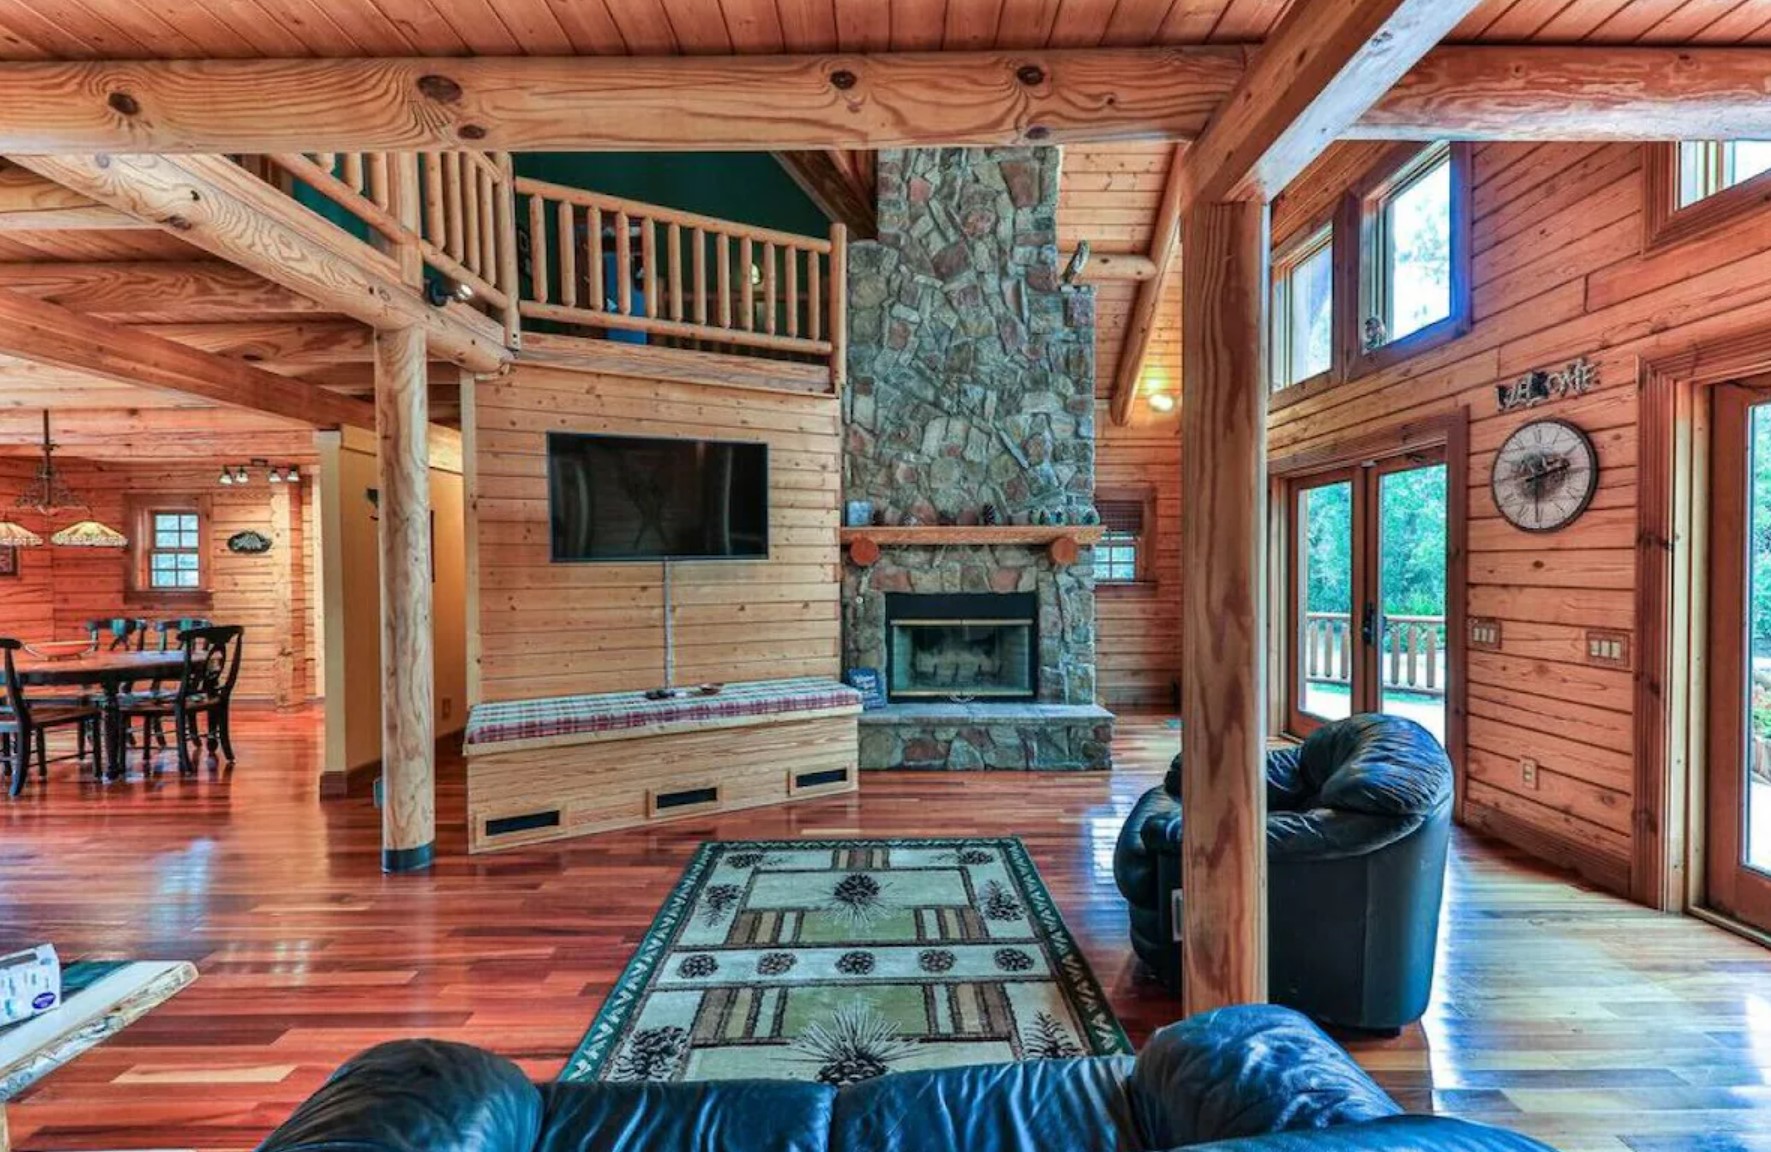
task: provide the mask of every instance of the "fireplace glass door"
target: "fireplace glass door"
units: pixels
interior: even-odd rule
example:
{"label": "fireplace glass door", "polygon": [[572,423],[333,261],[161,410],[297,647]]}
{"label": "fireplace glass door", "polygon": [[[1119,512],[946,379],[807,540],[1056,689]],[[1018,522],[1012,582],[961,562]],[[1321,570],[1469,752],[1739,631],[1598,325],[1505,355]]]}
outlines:
{"label": "fireplace glass door", "polygon": [[925,595],[892,595],[887,604],[888,697],[892,699],[1031,700],[1036,696],[1036,600],[1031,594],[979,594]]}

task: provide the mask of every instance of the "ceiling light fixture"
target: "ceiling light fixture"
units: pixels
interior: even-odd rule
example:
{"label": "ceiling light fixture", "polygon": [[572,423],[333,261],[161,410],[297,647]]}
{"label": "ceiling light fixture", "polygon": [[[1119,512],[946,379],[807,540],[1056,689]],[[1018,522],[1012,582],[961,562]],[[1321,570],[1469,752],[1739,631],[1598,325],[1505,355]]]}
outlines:
{"label": "ceiling light fixture", "polygon": [[1147,398],[1147,403],[1152,410],[1161,413],[1172,412],[1176,406],[1176,397],[1170,392],[1157,392],[1150,394]]}
{"label": "ceiling light fixture", "polygon": [[82,520],[56,533],[50,538],[53,544],[61,546],[105,548],[125,548],[128,544],[127,536],[95,520]]}
{"label": "ceiling light fixture", "polygon": [[41,547],[44,543],[42,537],[17,522],[6,520],[0,520],[0,547],[21,548]]}
{"label": "ceiling light fixture", "polygon": [[[16,507],[47,516],[66,510],[90,511],[90,506],[75,493],[57,470],[53,457],[54,443],[51,438],[49,412],[43,411],[42,459],[35,477],[16,500]],[[49,538],[52,544],[74,546],[125,547],[128,539],[116,530],[96,520],[86,518],[54,534]],[[39,546],[43,541],[34,533],[23,529],[21,539],[28,538],[36,543],[23,546]]]}

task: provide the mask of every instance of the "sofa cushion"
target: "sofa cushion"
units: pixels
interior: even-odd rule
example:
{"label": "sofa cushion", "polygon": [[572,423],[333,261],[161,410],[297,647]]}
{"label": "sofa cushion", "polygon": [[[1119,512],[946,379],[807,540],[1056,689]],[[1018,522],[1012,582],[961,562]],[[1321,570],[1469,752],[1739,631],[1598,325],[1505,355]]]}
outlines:
{"label": "sofa cushion", "polygon": [[1550,1152],[1545,1146],[1528,1138],[1498,1129],[1447,1118],[1427,1116],[1396,1116],[1320,1130],[1284,1132],[1196,1145],[1188,1152]]}
{"label": "sofa cushion", "polygon": [[820,1083],[753,1081],[648,1083],[563,1083],[546,1088],[546,1114],[536,1152],[708,1152],[741,1148],[745,1152],[825,1152],[836,1090]]}
{"label": "sofa cushion", "polygon": [[650,701],[643,692],[605,693],[483,703],[472,707],[466,731],[465,748],[470,754],[496,745],[565,738],[655,731],[689,723],[706,726],[791,714],[860,711],[860,692],[832,679],[807,677],[726,684],[718,693]]}
{"label": "sofa cushion", "polygon": [[1137,1058],[1131,1081],[1132,1099],[1149,1148],[1165,1149],[1298,1129],[1319,1129],[1400,1114],[1400,1108],[1315,1025],[1293,1010],[1263,1005],[1220,1009],[1161,1029]]}
{"label": "sofa cushion", "polygon": [[1366,714],[1320,727],[1307,738],[1300,752],[1300,775],[1317,789],[1315,805],[1380,816],[1426,816],[1451,800],[1452,768],[1441,745],[1422,726],[1405,718]]}
{"label": "sofa cushion", "polygon": [[894,1074],[844,1088],[837,1099],[830,1143],[831,1152],[1086,1152],[1133,1152],[1144,1147],[1127,1095],[1126,1080],[1134,1062],[1129,1058],[1095,1058],[974,1066]]}

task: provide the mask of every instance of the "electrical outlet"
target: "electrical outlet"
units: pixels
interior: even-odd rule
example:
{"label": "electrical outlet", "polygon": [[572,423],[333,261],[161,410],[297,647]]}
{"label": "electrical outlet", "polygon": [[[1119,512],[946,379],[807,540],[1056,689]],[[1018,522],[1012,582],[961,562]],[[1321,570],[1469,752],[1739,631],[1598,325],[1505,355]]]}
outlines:
{"label": "electrical outlet", "polygon": [[1527,757],[1522,757],[1519,762],[1522,785],[1529,789],[1536,790],[1538,786],[1538,775],[1539,765],[1534,759]]}

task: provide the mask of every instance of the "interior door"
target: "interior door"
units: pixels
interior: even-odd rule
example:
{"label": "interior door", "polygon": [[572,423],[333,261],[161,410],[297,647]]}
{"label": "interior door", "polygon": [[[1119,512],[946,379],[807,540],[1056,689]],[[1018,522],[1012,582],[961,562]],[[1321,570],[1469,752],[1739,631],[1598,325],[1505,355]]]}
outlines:
{"label": "interior door", "polygon": [[1294,479],[1290,486],[1289,569],[1291,573],[1288,720],[1291,731],[1304,734],[1322,722],[1361,712],[1384,712],[1417,720],[1443,742],[1446,735],[1445,703],[1451,667],[1449,645],[1457,641],[1447,628],[1448,480],[1443,450],[1434,449]]}
{"label": "interior door", "polygon": [[1706,883],[1708,903],[1718,911],[1771,932],[1771,388],[1727,384],[1714,390],[1710,527],[1711,552],[1709,634],[1711,662],[1706,789]]}

